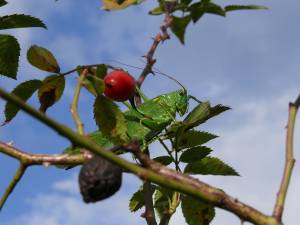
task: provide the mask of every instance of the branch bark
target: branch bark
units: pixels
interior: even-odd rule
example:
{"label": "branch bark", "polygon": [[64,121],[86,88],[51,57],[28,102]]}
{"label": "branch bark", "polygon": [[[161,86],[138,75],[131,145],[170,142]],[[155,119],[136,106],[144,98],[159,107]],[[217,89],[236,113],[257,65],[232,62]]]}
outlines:
{"label": "branch bark", "polygon": [[243,203],[227,194],[223,191],[184,174],[167,168],[158,163],[151,161],[149,169],[146,169],[125,160],[117,156],[113,153],[104,149],[86,137],[80,135],[69,128],[57,122],[31,107],[16,96],[7,92],[0,88],[0,97],[14,104],[27,113],[32,116],[75,144],[89,150],[93,153],[98,155],[135,174],[142,179],[151,181],[160,185],[188,195],[206,201],[211,204],[220,208],[224,209],[233,213],[245,221],[260,225],[283,225],[272,216],[268,216],[250,206]]}

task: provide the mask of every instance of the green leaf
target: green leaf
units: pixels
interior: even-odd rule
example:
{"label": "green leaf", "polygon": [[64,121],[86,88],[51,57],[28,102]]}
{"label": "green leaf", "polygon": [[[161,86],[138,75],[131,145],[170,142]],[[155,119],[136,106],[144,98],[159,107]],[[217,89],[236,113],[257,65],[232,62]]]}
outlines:
{"label": "green leaf", "polygon": [[151,10],[149,12],[150,15],[162,15],[164,13],[164,9],[163,8],[159,6],[159,7],[154,8]]}
{"label": "green leaf", "polygon": [[0,74],[11,78],[16,79],[17,75],[18,66],[20,51],[20,47],[18,42],[16,38],[10,35],[0,35]]}
{"label": "green leaf", "polygon": [[[26,81],[18,85],[11,93],[17,96],[25,102],[26,101],[30,98],[37,89],[41,86],[42,82],[39,80],[28,80],[30,81]],[[11,121],[17,114],[20,109],[19,107],[9,102],[7,102],[5,106],[5,110],[4,111],[6,119],[3,125]]]}
{"label": "green leaf", "polygon": [[193,127],[197,126],[208,119],[206,119],[210,114],[210,103],[208,102],[204,102],[199,104],[198,104],[187,116],[184,120],[184,122]]}
{"label": "green leaf", "polygon": [[184,38],[186,29],[191,20],[191,16],[190,15],[186,15],[188,16],[180,17],[173,16],[173,20],[171,25],[171,29],[174,34],[175,34],[182,44],[184,44]]}
{"label": "green leaf", "polygon": [[205,8],[206,8],[206,13],[207,13],[213,14],[225,17],[226,16],[226,12],[225,11],[221,6],[211,2],[207,3],[207,4]]}
{"label": "green leaf", "polygon": [[[104,148],[106,148],[108,149],[113,147],[115,145],[110,141],[99,131],[96,131],[89,134],[88,133],[88,137],[94,142]],[[63,153],[72,154],[76,154],[80,153],[81,149],[80,147],[79,147],[70,146],[65,149],[64,149]]]}
{"label": "green leaf", "polygon": [[135,212],[140,209],[145,205],[143,189],[141,188],[136,192],[134,193],[129,202],[129,208],[131,212]]}
{"label": "green leaf", "polygon": [[8,3],[4,0],[0,0],[0,7],[1,7],[7,4]]}
{"label": "green leaf", "polygon": [[231,109],[230,107],[219,104],[215,106],[210,109],[210,113],[208,119],[216,116],[226,111]]}
{"label": "green leaf", "polygon": [[97,95],[101,95],[104,91],[105,87],[104,81],[101,79],[95,76],[88,75],[87,74],[86,79],[90,81],[90,83],[92,86],[94,91]]}
{"label": "green leaf", "polygon": [[174,194],[174,192],[168,189],[161,187],[159,187],[155,190],[154,195],[154,207],[156,210],[160,218],[161,218],[166,215],[169,215],[170,208],[173,194]]}
{"label": "green leaf", "polygon": [[226,7],[225,5],[225,10],[226,12],[240,10],[267,10],[268,8],[264,6],[256,5],[227,5]]}
{"label": "green leaf", "polygon": [[18,14],[12,14],[14,15],[9,15],[1,17],[0,18],[0,30],[5,29],[19,28],[34,27],[41,27],[46,29],[46,25],[39,19],[31,16],[30,15]]}
{"label": "green leaf", "polygon": [[166,166],[172,163],[173,161],[173,159],[169,156],[160,156],[152,159]]}
{"label": "green leaf", "polygon": [[40,107],[40,111],[45,112],[48,108],[56,103],[61,97],[63,93],[65,86],[65,77],[60,75],[50,75],[44,79],[41,86],[38,91],[38,95],[41,106]]}
{"label": "green leaf", "polygon": [[96,76],[101,79],[102,79],[106,76],[108,68],[106,64],[99,64],[101,65],[97,66],[96,72]]}
{"label": "green leaf", "polygon": [[179,161],[187,163],[194,162],[202,159],[208,155],[212,150],[210,148],[203,146],[197,146],[199,147],[195,147],[188,149],[181,154]]}
{"label": "green leaf", "polygon": [[207,1],[202,1],[192,4],[189,8],[190,13],[191,11],[191,17],[194,23],[195,23],[206,13],[217,14],[215,15],[225,16],[225,10],[220,6],[214,3]]}
{"label": "green leaf", "polygon": [[103,133],[105,135],[113,142],[117,144],[122,144],[126,142],[128,142],[127,129],[127,123],[123,113],[122,113],[117,105],[110,99],[102,95],[98,95],[95,101],[94,108],[94,116],[96,123],[99,127],[99,128]]}
{"label": "green leaf", "polygon": [[222,175],[226,176],[228,175],[239,176],[239,174],[231,167],[219,159],[214,157],[206,157],[202,159],[202,160],[188,164],[185,168],[184,172],[186,173],[193,174],[212,175]]}
{"label": "green leaf", "polygon": [[180,149],[195,147],[196,146],[201,145],[219,136],[206,132],[196,131],[194,130],[190,130],[183,133],[179,136],[177,142],[179,150]]}
{"label": "green leaf", "polygon": [[182,212],[188,225],[208,225],[213,219],[215,215],[215,210],[213,206],[207,203],[202,201],[188,196],[183,196],[181,204]]}
{"label": "green leaf", "polygon": [[[141,186],[138,191],[134,193],[129,202],[129,208],[131,212],[135,212],[140,209],[145,205],[144,198],[144,193],[143,186]],[[155,190],[156,186],[152,185],[151,184],[150,189],[152,193],[153,194]]]}
{"label": "green leaf", "polygon": [[41,70],[43,70],[49,72],[59,73],[60,72],[60,68],[55,58],[51,52],[47,49],[42,47],[36,46],[38,45],[32,45],[27,52],[27,59],[31,65],[32,65]]}
{"label": "green leaf", "polygon": [[218,115],[232,108],[219,104],[213,107],[210,106],[209,102],[203,102],[196,106],[188,115],[184,120],[185,125],[186,123],[186,128],[184,129],[190,129],[199,125],[203,123],[209,119]]}

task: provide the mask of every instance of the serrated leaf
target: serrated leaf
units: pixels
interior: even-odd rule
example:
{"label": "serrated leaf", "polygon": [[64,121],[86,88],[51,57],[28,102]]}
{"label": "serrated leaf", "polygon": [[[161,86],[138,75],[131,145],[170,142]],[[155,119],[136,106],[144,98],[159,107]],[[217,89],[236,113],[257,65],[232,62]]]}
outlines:
{"label": "serrated leaf", "polygon": [[4,0],[0,0],[0,7],[1,7],[7,4],[8,3]]}
{"label": "serrated leaf", "polygon": [[17,75],[18,65],[19,62],[20,48],[19,44],[16,38],[10,35],[0,35],[0,74],[9,77],[13,79],[16,79]]}
{"label": "serrated leaf", "polygon": [[127,123],[123,113],[122,113],[117,105],[110,99],[102,95],[98,95],[95,101],[94,108],[94,116],[96,123],[101,131],[105,135],[111,140],[117,144],[122,144],[126,142],[128,142],[129,139],[127,135]]}
{"label": "serrated leaf", "polygon": [[240,10],[267,10],[268,8],[264,6],[256,5],[227,5],[226,7],[225,5],[225,10],[226,12]]}
{"label": "serrated leaf", "polygon": [[112,10],[121,10],[126,8],[132,5],[140,4],[143,1],[135,0],[102,0],[102,5],[103,3],[102,9],[105,10],[109,11]]}
{"label": "serrated leaf", "polygon": [[[141,186],[138,191],[134,193],[129,202],[129,208],[131,212],[135,212],[140,209],[145,205],[144,199],[144,195],[143,186]],[[153,194],[155,190],[156,186],[152,185],[151,184],[150,189],[152,193]]]}
{"label": "serrated leaf", "polygon": [[173,159],[169,156],[158,156],[160,157],[153,158],[153,160],[158,162],[166,166],[172,163],[173,161]]}
{"label": "serrated leaf", "polygon": [[163,8],[159,6],[159,7],[154,8],[149,11],[149,14],[152,15],[162,15],[164,13],[164,9]]}
{"label": "serrated leaf", "polygon": [[186,15],[188,16],[180,17],[173,16],[173,20],[171,25],[171,29],[174,34],[175,34],[182,44],[184,44],[185,34],[186,29],[191,20],[191,16],[190,15]]}
{"label": "serrated leaf", "polygon": [[101,79],[102,79],[106,76],[108,68],[106,64],[99,64],[101,65],[97,66],[96,71],[96,76]]}
{"label": "serrated leaf", "polygon": [[226,176],[230,175],[235,176],[239,176],[239,174],[231,167],[219,159],[214,157],[206,157],[202,159],[202,160],[188,164],[185,168],[184,172],[186,173],[193,174],[212,175],[221,175]]}
{"label": "serrated leaf", "polygon": [[39,19],[31,16],[30,15],[18,14],[12,14],[14,15],[9,15],[1,17],[0,18],[0,30],[5,29],[19,28],[34,27],[41,27],[46,29],[47,28],[45,24]]}
{"label": "serrated leaf", "polygon": [[56,103],[61,97],[63,93],[65,86],[65,77],[61,75],[50,75],[44,79],[41,86],[38,91],[38,95],[40,103],[40,111],[45,112],[48,108]]}
{"label": "serrated leaf", "polygon": [[[25,102],[26,101],[30,98],[37,89],[41,86],[42,82],[39,80],[28,80],[30,81],[26,81],[18,85],[11,93],[17,96]],[[5,110],[4,111],[6,119],[3,125],[11,121],[17,114],[20,109],[19,107],[9,102],[7,102],[5,106]]]}
{"label": "serrated leaf", "polygon": [[196,131],[194,130],[188,130],[180,135],[178,138],[177,142],[179,150],[180,149],[189,148],[204,144],[205,143],[219,136],[206,132]]}
{"label": "serrated leaf", "polygon": [[182,212],[185,218],[186,223],[189,225],[208,225],[213,219],[215,215],[215,210],[213,206],[207,203],[202,201],[188,196],[183,196],[181,204]]}
{"label": "serrated leaf", "polygon": [[39,69],[45,71],[49,72],[58,73],[60,72],[60,68],[55,57],[54,56],[48,49],[35,45],[32,45],[27,52],[27,59],[30,64]]}
{"label": "serrated leaf", "polygon": [[101,95],[104,91],[105,87],[104,81],[101,79],[95,76],[92,76],[88,75],[87,77],[86,75],[86,79],[91,82],[90,83],[93,87],[93,89],[97,95]]}
{"label": "serrated leaf", "polygon": [[196,126],[200,124],[201,124],[201,122],[206,120],[206,119],[210,114],[210,103],[208,102],[204,102],[199,104],[187,115],[187,116],[184,120],[184,122],[190,125]]}
{"label": "serrated leaf", "polygon": [[179,161],[187,163],[198,161],[202,159],[208,155],[212,150],[210,148],[203,146],[197,146],[199,147],[195,147],[185,150],[181,155]]}

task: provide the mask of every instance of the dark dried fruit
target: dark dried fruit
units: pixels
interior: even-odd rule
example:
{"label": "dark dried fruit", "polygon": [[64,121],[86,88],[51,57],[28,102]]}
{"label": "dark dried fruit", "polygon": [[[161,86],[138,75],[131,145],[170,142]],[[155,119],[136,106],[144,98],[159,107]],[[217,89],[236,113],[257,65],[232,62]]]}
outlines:
{"label": "dark dried fruit", "polygon": [[98,156],[94,156],[93,158],[85,162],[82,167],[79,174],[79,185],[81,194],[84,202],[88,203],[92,202],[96,202],[108,198],[114,194],[120,189],[122,181],[122,169],[114,164]]}

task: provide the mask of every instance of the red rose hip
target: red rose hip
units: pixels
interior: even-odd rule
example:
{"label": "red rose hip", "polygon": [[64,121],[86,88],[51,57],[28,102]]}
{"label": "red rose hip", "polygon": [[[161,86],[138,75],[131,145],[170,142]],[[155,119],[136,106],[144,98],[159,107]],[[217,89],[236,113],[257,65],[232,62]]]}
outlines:
{"label": "red rose hip", "polygon": [[134,78],[129,74],[121,70],[115,70],[105,76],[104,79],[105,87],[104,94],[108,97],[116,101],[125,101],[134,96],[135,92],[136,82]]}

